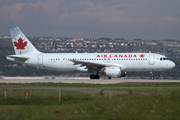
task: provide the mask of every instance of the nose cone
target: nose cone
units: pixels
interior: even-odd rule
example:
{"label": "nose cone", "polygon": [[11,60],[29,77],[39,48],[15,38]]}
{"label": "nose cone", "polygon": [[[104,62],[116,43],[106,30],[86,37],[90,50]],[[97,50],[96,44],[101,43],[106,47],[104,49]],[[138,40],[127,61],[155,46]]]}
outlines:
{"label": "nose cone", "polygon": [[170,69],[174,68],[175,67],[175,63],[171,61],[170,61],[169,65],[168,65]]}

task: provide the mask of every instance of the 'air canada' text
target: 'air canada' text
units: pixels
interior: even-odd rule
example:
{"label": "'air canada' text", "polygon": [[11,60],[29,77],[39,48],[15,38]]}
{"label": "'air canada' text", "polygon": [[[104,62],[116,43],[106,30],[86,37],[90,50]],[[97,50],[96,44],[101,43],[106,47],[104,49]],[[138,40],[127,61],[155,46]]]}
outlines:
{"label": "'air canada' text", "polygon": [[[138,55],[134,54],[135,55],[129,54],[130,55],[125,54],[121,54],[117,55],[118,54],[113,55],[113,54],[108,55],[106,54],[99,54],[95,57],[102,58],[103,57],[107,57],[114,58],[112,57],[116,58],[120,57],[118,58],[124,58],[122,57],[127,58],[137,58]],[[142,54],[138,56],[141,58],[144,58],[145,56],[146,55]]]}

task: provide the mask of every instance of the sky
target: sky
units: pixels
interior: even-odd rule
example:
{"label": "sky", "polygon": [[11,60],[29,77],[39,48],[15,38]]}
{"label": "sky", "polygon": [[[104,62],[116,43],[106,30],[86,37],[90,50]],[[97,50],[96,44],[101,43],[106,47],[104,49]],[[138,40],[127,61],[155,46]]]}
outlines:
{"label": "sky", "polygon": [[23,32],[26,36],[43,37],[41,36],[49,37],[70,37],[77,38],[81,37],[88,38],[95,38],[108,37],[113,39],[118,38],[132,39],[137,38],[148,40],[152,39],[157,40],[169,39],[180,40],[180,0],[0,0],[0,36],[10,35],[9,30],[9,26],[18,26]]}

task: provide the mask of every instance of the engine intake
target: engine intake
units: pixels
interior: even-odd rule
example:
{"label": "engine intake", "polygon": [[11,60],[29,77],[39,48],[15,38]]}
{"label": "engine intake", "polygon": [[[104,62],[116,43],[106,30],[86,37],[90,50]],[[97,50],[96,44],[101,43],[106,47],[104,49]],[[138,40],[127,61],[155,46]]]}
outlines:
{"label": "engine intake", "polygon": [[121,76],[121,69],[118,67],[106,67],[105,72],[106,75],[111,77],[115,77],[116,78]]}

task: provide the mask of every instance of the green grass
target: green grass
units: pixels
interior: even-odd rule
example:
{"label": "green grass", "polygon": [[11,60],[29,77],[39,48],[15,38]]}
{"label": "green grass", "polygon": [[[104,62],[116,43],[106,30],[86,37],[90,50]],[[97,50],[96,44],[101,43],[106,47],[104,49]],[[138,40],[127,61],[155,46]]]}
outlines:
{"label": "green grass", "polygon": [[[85,84],[60,84],[58,85],[50,83],[53,87],[43,83],[41,84],[36,84],[36,88],[33,84],[17,84],[13,85],[5,84],[1,84],[0,95],[0,119],[9,120],[12,116],[13,120],[19,119],[36,120],[43,119],[47,120],[51,119],[56,120],[62,119],[63,120],[71,120],[88,119],[86,120],[99,119],[111,120],[128,119],[133,120],[140,119],[153,120],[180,119],[180,88],[178,88],[178,84],[171,83],[165,84],[129,84],[131,85],[124,84],[123,87],[117,87],[109,85],[109,88],[104,85],[97,85],[92,87]],[[59,103],[59,85],[64,86],[61,89],[61,100]],[[29,90],[29,95],[26,100],[25,92]],[[4,97],[4,90],[7,94],[6,100]],[[75,85],[79,85],[79,87],[75,87]],[[161,86],[158,91],[158,86]],[[171,86],[177,87],[175,88]],[[131,92],[134,91],[134,93]]]}
{"label": "green grass", "polygon": [[66,94],[62,95],[62,100],[59,104],[58,100],[58,96],[32,96],[27,99],[23,98],[19,96],[7,98],[6,100],[2,99],[0,101],[1,103],[7,104],[7,107],[4,105],[0,105],[0,119],[10,119],[11,115],[15,119],[46,119],[65,119],[69,120],[73,119],[86,119],[90,120],[95,119],[105,119],[109,120],[122,119],[145,119],[149,120],[174,119],[180,119],[180,96],[179,92],[172,92],[169,94],[151,94],[147,95],[137,94],[131,95],[131,94],[111,96],[113,97],[110,100],[108,96],[94,95],[74,95],[70,94],[70,95]]}

